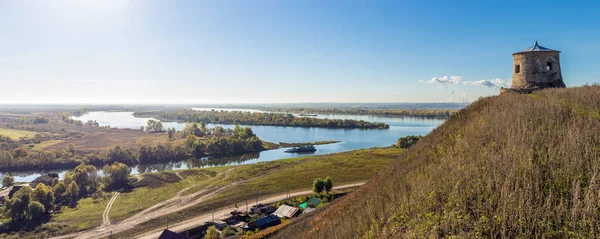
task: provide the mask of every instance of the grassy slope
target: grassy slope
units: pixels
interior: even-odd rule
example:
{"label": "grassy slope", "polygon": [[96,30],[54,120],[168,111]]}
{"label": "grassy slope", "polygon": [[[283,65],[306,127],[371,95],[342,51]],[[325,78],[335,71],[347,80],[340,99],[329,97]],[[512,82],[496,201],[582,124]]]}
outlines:
{"label": "grassy slope", "polygon": [[[185,210],[173,213],[168,216],[170,222],[177,222],[192,218],[197,215],[207,212],[214,208],[222,208],[247,199],[254,200],[258,191],[263,196],[297,190],[308,189],[312,188],[312,181],[318,177],[324,178],[331,175],[335,185],[363,181],[367,180],[395,159],[403,150],[394,148],[374,148],[327,155],[309,156],[248,165],[235,166],[229,173],[229,177],[217,184],[225,185],[235,181],[249,180],[228,189],[218,196],[211,200],[191,207]],[[130,238],[134,235],[163,226],[166,217],[161,217],[149,221],[117,235],[117,238]]]}
{"label": "grassy slope", "polygon": [[366,185],[343,199],[333,203],[320,214],[296,221],[275,236],[275,238],[413,238],[450,237],[466,238],[485,237],[520,238],[543,237],[559,238],[566,237],[597,238],[600,234],[600,121],[600,86],[590,86],[570,89],[547,89],[531,95],[506,94],[480,99],[451,118],[402,155],[403,159],[395,162]]}
{"label": "grassy slope", "polygon": [[0,135],[9,137],[10,138],[13,140],[18,140],[21,138],[29,138],[33,137],[38,133],[33,131],[16,130],[14,129],[0,128]]}
{"label": "grassy slope", "polygon": [[57,214],[53,217],[52,222],[67,225],[62,231],[63,233],[78,231],[90,228],[96,227],[102,224],[102,215],[110,198],[114,194],[110,193],[106,193],[104,197],[95,200],[91,198],[82,199],[78,201],[78,205],[74,208],[65,207]]}

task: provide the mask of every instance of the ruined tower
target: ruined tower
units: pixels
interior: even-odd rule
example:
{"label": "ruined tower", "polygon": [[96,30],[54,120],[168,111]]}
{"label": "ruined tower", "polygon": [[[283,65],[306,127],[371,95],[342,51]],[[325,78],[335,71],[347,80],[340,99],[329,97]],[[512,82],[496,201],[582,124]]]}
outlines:
{"label": "ruined tower", "polygon": [[560,66],[560,51],[550,49],[540,46],[536,41],[534,45],[522,51],[513,54],[514,64],[512,82],[512,89],[519,89],[550,88],[562,88],[566,87],[563,81]]}

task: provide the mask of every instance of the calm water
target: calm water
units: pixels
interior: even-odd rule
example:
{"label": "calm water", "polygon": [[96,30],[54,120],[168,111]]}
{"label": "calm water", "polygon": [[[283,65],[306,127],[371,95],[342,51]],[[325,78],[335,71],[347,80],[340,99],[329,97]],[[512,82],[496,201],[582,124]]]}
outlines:
{"label": "calm water", "polygon": [[[432,119],[387,117],[363,115],[319,115],[318,118],[363,120],[373,122],[384,122],[390,125],[389,130],[339,129],[269,126],[249,126],[260,139],[271,142],[286,142],[291,143],[333,140],[341,142],[335,144],[321,145],[316,146],[317,151],[311,155],[328,154],[366,148],[388,146],[394,144],[399,137],[410,135],[425,135],[441,124],[444,120]],[[207,167],[219,165],[232,165],[247,164],[301,156],[305,155],[283,153],[284,149],[276,149],[253,154],[226,158],[212,159],[193,159],[165,164],[139,165],[132,168],[134,173],[157,171],[172,169],[184,169],[198,167]],[[73,118],[81,121],[96,120],[102,126],[108,125],[115,128],[126,128],[137,129],[141,126],[145,126],[147,121],[153,118],[135,118],[131,112],[91,112],[82,116]],[[31,181],[44,172],[36,171],[9,173],[15,176],[15,180],[21,182]],[[170,122],[163,122],[164,128],[174,128],[181,130],[185,125],[184,123]],[[219,125],[225,128],[233,128],[234,125],[208,124],[209,128]],[[63,175],[66,170],[53,171]],[[197,110],[211,110],[211,108],[198,108]],[[242,110],[256,113],[256,110]],[[241,109],[226,109],[241,111]]]}

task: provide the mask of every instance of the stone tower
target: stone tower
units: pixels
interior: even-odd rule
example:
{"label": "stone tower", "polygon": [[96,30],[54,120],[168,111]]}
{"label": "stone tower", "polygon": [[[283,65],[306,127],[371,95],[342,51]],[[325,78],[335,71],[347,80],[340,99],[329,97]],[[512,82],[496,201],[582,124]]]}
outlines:
{"label": "stone tower", "polygon": [[513,54],[514,61],[514,65],[512,81],[512,88],[515,89],[551,88],[562,88],[566,87],[561,74],[560,61],[560,51],[552,50],[538,45],[537,40],[534,45],[522,51]]}

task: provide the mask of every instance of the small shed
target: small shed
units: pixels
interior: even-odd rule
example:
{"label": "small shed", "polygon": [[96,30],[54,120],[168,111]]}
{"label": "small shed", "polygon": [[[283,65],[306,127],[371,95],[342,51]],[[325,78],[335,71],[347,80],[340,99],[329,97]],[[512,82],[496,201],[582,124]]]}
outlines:
{"label": "small shed", "polygon": [[177,233],[167,229],[165,229],[158,238],[159,239],[188,239],[190,238],[183,235]]}
{"label": "small shed", "polygon": [[46,175],[42,175],[32,181],[30,184],[31,187],[34,188],[39,184],[42,183],[48,186],[51,186],[52,182],[54,178],[50,176]]}
{"label": "small shed", "polygon": [[301,208],[304,209],[308,207],[313,207],[315,208],[319,206],[322,202],[320,199],[313,197],[314,198],[310,198],[308,201],[301,204],[300,205]]}
{"label": "small shed", "polygon": [[291,218],[295,216],[299,213],[300,209],[295,207],[293,207],[286,205],[282,205],[272,214],[280,218]]}
{"label": "small shed", "polygon": [[303,212],[303,214],[310,213],[314,211],[316,209],[311,207],[306,207]]}
{"label": "small shed", "polygon": [[248,224],[244,229],[253,230],[257,228],[261,230],[265,229],[272,226],[278,225],[282,222],[281,221],[278,217],[272,214],[271,215],[261,218],[249,223]]}

